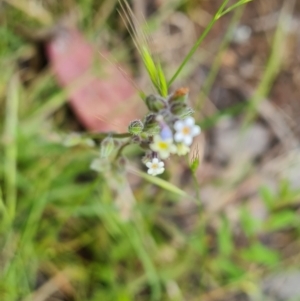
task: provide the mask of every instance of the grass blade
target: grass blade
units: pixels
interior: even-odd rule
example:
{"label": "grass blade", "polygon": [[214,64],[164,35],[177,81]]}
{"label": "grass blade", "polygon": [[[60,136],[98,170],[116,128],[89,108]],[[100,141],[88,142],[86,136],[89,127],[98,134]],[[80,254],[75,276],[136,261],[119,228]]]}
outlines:
{"label": "grass blade", "polygon": [[160,92],[161,96],[166,97],[168,94],[168,87],[166,79],[161,66],[162,65],[158,64],[157,72],[158,74],[158,78],[160,85]]}
{"label": "grass blade", "polygon": [[17,75],[14,75],[11,80],[8,86],[8,92],[6,100],[6,109],[4,129],[4,155],[5,159],[4,166],[5,193],[7,210],[9,216],[12,221],[15,215],[17,192],[16,194],[17,162],[17,137],[18,115],[19,91],[19,80]]}
{"label": "grass blade", "polygon": [[191,49],[181,64],[178,68],[175,73],[169,81],[168,84],[168,88],[173,83],[180,73],[192,56],[193,56],[197,49],[201,44],[212,28],[213,26],[220,17],[220,14],[223,12],[224,8],[228,2],[230,0],[224,0],[218,11],[211,20],[207,26],[202,34]]}
{"label": "grass blade", "polygon": [[271,48],[271,52],[263,75],[259,85],[251,98],[249,102],[249,109],[246,116],[243,126],[244,128],[255,118],[258,106],[264,101],[270,90],[281,69],[284,59],[284,55],[286,48],[286,44],[288,25],[290,20],[290,16],[293,8],[293,1],[285,3],[282,9],[273,41]]}
{"label": "grass blade", "polygon": [[205,99],[209,93],[214,83],[216,78],[222,62],[222,58],[225,51],[227,49],[232,38],[234,29],[239,21],[243,12],[243,7],[239,7],[235,12],[233,16],[223,39],[219,48],[220,48],[213,63],[210,71],[203,85],[202,91],[201,92],[199,98],[196,103],[196,111],[200,111],[204,104],[205,100]]}
{"label": "grass blade", "polygon": [[232,5],[228,8],[223,11],[219,16],[219,18],[230,12],[235,9],[239,7],[240,6],[253,1],[254,0],[240,0],[240,1]]}
{"label": "grass blade", "polygon": [[178,195],[182,197],[185,196],[187,196],[186,192],[182,190],[174,185],[162,179],[155,177],[149,175],[145,173],[138,170],[132,168],[128,168],[129,172],[131,172],[131,173],[141,177],[142,178],[153,184],[158,186],[168,191]]}

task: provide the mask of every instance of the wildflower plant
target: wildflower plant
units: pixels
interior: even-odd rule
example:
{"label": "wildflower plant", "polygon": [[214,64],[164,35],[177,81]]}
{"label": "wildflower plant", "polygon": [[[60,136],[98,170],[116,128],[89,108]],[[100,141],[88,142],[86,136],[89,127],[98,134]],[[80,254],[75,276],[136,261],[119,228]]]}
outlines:
{"label": "wildflower plant", "polygon": [[[175,80],[174,75],[169,83],[165,76],[161,65],[159,61],[154,59],[149,49],[147,39],[141,29],[134,26],[135,21],[135,17],[126,0],[119,1],[122,11],[121,16],[126,24],[129,24],[128,29],[132,36],[133,41],[141,57],[142,61],[151,81],[156,93],[148,95],[141,91],[140,94],[148,110],[147,114],[140,120],[132,120],[128,126],[128,132],[120,134],[114,133],[99,133],[95,135],[94,139],[100,143],[100,147],[97,155],[90,165],[90,168],[98,172],[106,173],[110,170],[116,170],[120,171],[120,162],[124,165],[126,161],[123,157],[123,150],[129,145],[135,144],[144,150],[145,154],[142,159],[149,175],[155,176],[163,173],[165,169],[165,164],[163,161],[174,155],[183,156],[189,153],[193,140],[201,131],[199,126],[195,124],[195,120],[192,116],[194,112],[188,102],[189,89],[185,87],[178,89],[169,94],[170,85]],[[67,145],[75,145],[84,144],[77,135],[74,135],[67,140]],[[180,70],[176,73],[175,77],[179,74]],[[82,138],[86,142],[86,138]]]}
{"label": "wildflower plant", "polygon": [[184,156],[190,151],[190,147],[193,141],[194,137],[200,134],[200,127],[196,125],[193,116],[193,110],[188,103],[189,88],[181,88],[172,93],[168,92],[170,84],[167,81],[159,61],[155,61],[148,47],[147,39],[144,34],[140,29],[134,26],[135,17],[126,1],[120,1],[122,11],[121,15],[125,23],[129,24],[128,29],[132,35],[133,41],[139,52],[143,63],[151,81],[157,93],[146,96],[143,92],[139,91],[141,96],[148,109],[147,113],[142,120],[132,120],[128,126],[128,133],[120,134],[111,133],[102,139],[100,145],[100,150],[97,157],[90,165],[91,169],[101,172],[107,171],[108,165],[115,166],[118,161],[122,156],[122,152],[125,147],[132,144],[138,145],[146,152],[142,161],[148,169],[148,174],[155,176],[163,173],[165,169],[165,163],[161,160],[165,160],[173,155]]}
{"label": "wildflower plant", "polygon": [[[155,119],[157,131],[158,132],[149,134],[146,132],[140,134],[141,144],[148,147],[148,151],[145,162],[148,169],[148,173],[154,175],[162,173],[164,169],[160,169],[156,172],[153,172],[152,164],[147,164],[154,162],[158,164],[163,162],[156,160],[164,160],[170,157],[172,154],[183,155],[187,154],[194,137],[200,133],[200,128],[197,124],[196,126],[194,118],[190,115],[192,112],[191,108],[187,105],[188,93],[188,88],[181,88],[166,97],[151,95],[146,98],[145,102]],[[172,109],[176,106],[176,110]]]}
{"label": "wildflower plant", "polygon": [[128,132],[124,136],[120,136],[112,134],[101,141],[100,145],[99,156],[91,164],[91,169],[101,172],[106,170],[108,160],[112,155],[115,160],[122,156],[122,151],[127,145],[136,144],[146,151],[142,161],[148,169],[148,174],[155,176],[163,173],[165,169],[165,163],[161,160],[166,160],[172,155],[186,155],[190,150],[194,137],[200,134],[200,127],[195,124],[195,120],[191,115],[193,111],[188,105],[188,88],[181,88],[165,97],[161,95],[150,95],[145,98],[145,103],[149,111],[147,115],[141,120],[133,120],[128,126]]}

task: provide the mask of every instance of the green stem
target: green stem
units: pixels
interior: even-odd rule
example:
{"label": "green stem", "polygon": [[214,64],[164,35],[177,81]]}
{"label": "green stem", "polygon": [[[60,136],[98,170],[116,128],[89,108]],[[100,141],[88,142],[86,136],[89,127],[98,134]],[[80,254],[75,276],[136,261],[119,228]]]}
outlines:
{"label": "green stem", "polygon": [[243,10],[240,6],[235,12],[229,24],[228,29],[220,46],[220,49],[213,63],[210,71],[203,85],[202,91],[201,91],[199,99],[197,100],[196,107],[196,111],[200,111],[202,108],[204,104],[205,100],[213,85],[221,65],[223,55],[225,50],[227,49],[232,37],[234,28],[235,28],[243,12]]}
{"label": "green stem", "polygon": [[[187,167],[188,165],[191,172],[193,181],[195,186],[196,196],[196,200],[199,206],[200,207],[201,207],[201,203],[200,190],[200,186],[198,181],[197,178],[195,170],[192,169],[191,164],[189,161],[189,160],[188,156],[185,156]],[[196,150],[197,154],[198,152],[198,147]]]}
{"label": "green stem", "polygon": [[284,54],[287,48],[287,44],[286,44],[288,36],[286,26],[290,17],[290,14],[293,9],[293,1],[288,1],[284,3],[284,4],[279,17],[278,24],[273,40],[271,47],[271,52],[268,57],[268,61],[263,75],[256,90],[250,99],[248,103],[248,107],[247,113],[244,120],[242,128],[244,129],[248,127],[250,123],[254,120],[257,115],[257,111],[258,107],[265,99],[268,95],[273,84],[276,79],[284,61]]}
{"label": "green stem", "polygon": [[129,138],[133,135],[129,133],[85,133],[84,136],[91,138],[99,139],[103,139],[109,136],[109,137],[116,138]]}
{"label": "green stem", "polygon": [[115,160],[116,160],[121,156],[122,152],[126,146],[130,145],[130,140],[126,142],[119,148],[119,149],[116,155]]}
{"label": "green stem", "polygon": [[220,17],[224,16],[226,14],[242,5],[243,5],[252,1],[254,0],[243,0],[239,1],[240,2],[234,4],[225,10],[220,14]]}
{"label": "green stem", "polygon": [[197,178],[194,172],[192,172],[192,176],[195,187],[196,195],[196,199],[197,201],[199,206],[201,207],[202,203],[201,204],[200,190],[200,186]]}
{"label": "green stem", "polygon": [[168,87],[170,87],[184,67],[190,59],[193,56],[197,49],[211,30],[213,26],[220,17],[225,7],[229,0],[224,0],[218,11],[211,20],[200,37],[196,42],[187,55],[173,76],[168,83]]}

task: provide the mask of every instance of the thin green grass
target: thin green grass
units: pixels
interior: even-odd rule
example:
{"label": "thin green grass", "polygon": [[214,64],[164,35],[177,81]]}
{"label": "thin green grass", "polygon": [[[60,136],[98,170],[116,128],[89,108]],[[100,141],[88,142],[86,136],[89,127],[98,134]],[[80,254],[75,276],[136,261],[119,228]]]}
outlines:
{"label": "thin green grass", "polygon": [[251,0],[242,0],[226,9],[225,8],[229,0],[224,0],[221,5],[219,9],[213,17],[207,26],[202,34],[198,39],[184,59],[183,61],[175,72],[174,74],[168,82],[168,86],[169,88],[172,84],[177,78],[183,69],[190,60],[196,51],[209,33],[214,25],[221,17],[230,12],[236,8],[248,2],[253,1]]}
{"label": "thin green grass", "polygon": [[[93,156],[85,147],[66,148],[52,139],[53,135],[61,130],[52,119],[52,115],[64,104],[67,91],[61,91],[54,85],[51,76],[32,83],[29,92],[20,91],[20,82],[12,75],[9,85],[1,90],[0,105],[3,109],[4,122],[0,124],[0,131],[4,134],[1,143],[1,151],[4,155],[0,168],[0,208],[1,218],[8,212],[14,223],[0,223],[0,301],[31,300],[36,290],[59,273],[63,273],[66,285],[61,288],[67,300],[105,301],[158,300],[211,300],[217,297],[230,299],[234,292],[248,294],[258,289],[264,272],[283,270],[292,265],[297,266],[299,261],[294,256],[281,261],[277,253],[261,244],[260,236],[266,237],[275,231],[292,231],[295,236],[295,244],[299,243],[299,220],[294,206],[298,205],[299,193],[283,182],[277,195],[264,189],[260,196],[266,202],[269,212],[269,218],[259,224],[247,208],[247,200],[243,200],[243,209],[236,204],[241,226],[237,223],[233,230],[223,211],[217,214],[210,213],[203,207],[200,211],[194,199],[180,187],[160,178],[155,178],[134,169],[129,169],[129,179],[133,175],[134,196],[137,202],[131,222],[122,220],[115,206],[116,191],[112,190],[106,178],[89,170],[89,164]],[[158,62],[146,48],[146,63],[152,76],[151,81],[161,95],[168,93],[168,84]],[[211,128],[224,115],[235,116],[250,109],[244,103],[203,119],[200,123],[203,130]],[[269,62],[272,67],[268,67],[259,94],[265,95],[278,72],[278,66],[275,61],[279,54],[274,53]],[[225,184],[220,180],[210,183],[211,189],[217,191],[235,192],[238,183],[226,178]],[[204,92],[208,94],[220,65],[220,53],[213,66]],[[219,18],[249,1],[239,1],[232,6],[222,8],[212,21],[212,26]],[[190,54],[171,79],[173,83],[204,39],[202,35]],[[84,20],[93,20],[93,10],[82,2]],[[245,245],[239,245],[234,234],[237,230],[241,235],[245,232]],[[190,190],[192,183],[191,175],[185,175],[186,185]],[[223,50],[228,46],[229,33],[220,45]],[[281,33],[272,46],[274,52],[279,45]],[[94,22],[86,22],[87,30],[92,33]],[[238,20],[240,11],[234,11],[234,20]],[[51,95],[46,99],[39,100],[40,95]],[[71,286],[70,295],[63,288]],[[6,53],[13,51],[7,46]],[[256,109],[259,102],[252,103]],[[159,14],[153,18],[161,19]]]}
{"label": "thin green grass", "polygon": [[134,42],[140,54],[145,68],[154,86],[159,94],[163,96],[166,96],[170,87],[190,60],[211,30],[216,22],[223,16],[246,3],[253,0],[242,0],[226,9],[226,5],[228,4],[229,0],[224,0],[220,6],[218,10],[209,23],[202,34],[195,43],[169,81],[167,81],[163,71],[160,63],[155,61],[149,50],[147,39],[144,32],[139,29],[135,28],[134,23],[134,16],[126,0],[120,2],[122,10],[125,16],[125,21],[129,23],[128,29],[130,30]]}
{"label": "thin green grass", "polygon": [[148,175],[148,174],[132,168],[128,168],[129,172],[135,174],[151,183],[156,185],[167,191],[168,191],[182,197],[187,196],[186,192],[170,183],[160,178],[155,177]]}
{"label": "thin green grass", "polygon": [[19,92],[19,80],[17,75],[14,75],[11,80],[8,87],[8,91],[6,103],[6,109],[4,131],[4,136],[5,146],[4,150],[5,156],[4,174],[5,190],[5,201],[7,210],[10,220],[13,220],[15,216],[17,197],[17,138],[18,116]]}
{"label": "thin green grass", "polygon": [[203,107],[205,100],[212,88],[220,68],[222,61],[222,57],[224,53],[228,47],[232,39],[234,29],[235,29],[241,17],[244,10],[243,7],[238,7],[240,8],[235,10],[230,22],[226,31],[226,33],[219,47],[218,53],[215,56],[215,58],[212,65],[209,73],[203,84],[202,90],[201,90],[199,98],[196,102],[196,111],[200,111]]}
{"label": "thin green grass", "polygon": [[219,9],[213,17],[207,26],[202,34],[198,39],[184,59],[174,74],[168,82],[168,86],[170,87],[174,81],[175,81],[182,70],[190,60],[198,48],[209,33],[214,25],[220,17],[221,13],[224,11],[225,7],[229,1],[230,0],[224,0],[221,5]]}
{"label": "thin green grass", "polygon": [[248,3],[254,1],[252,0],[241,0],[236,3],[230,6],[226,9],[225,9],[219,14],[219,18],[220,18],[230,12],[238,8],[239,7],[244,5]]}
{"label": "thin green grass", "polygon": [[268,95],[277,76],[283,63],[287,34],[286,25],[287,27],[290,21],[290,13],[292,10],[294,4],[292,0],[291,2],[286,2],[282,8],[278,24],[273,40],[271,47],[271,51],[263,74],[258,86],[255,91],[254,94],[249,101],[249,108],[247,111],[247,115],[245,119],[244,126],[249,125],[257,115],[257,109],[261,102],[265,100]]}

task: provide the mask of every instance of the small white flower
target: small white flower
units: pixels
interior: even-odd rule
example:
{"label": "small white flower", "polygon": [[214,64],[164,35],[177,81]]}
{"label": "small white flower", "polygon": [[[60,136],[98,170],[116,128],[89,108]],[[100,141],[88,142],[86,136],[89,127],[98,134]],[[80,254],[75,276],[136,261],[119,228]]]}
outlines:
{"label": "small white flower", "polygon": [[177,146],[177,155],[182,156],[187,155],[185,154],[189,153],[190,149],[188,146],[183,143],[179,143],[175,146]]}
{"label": "small white flower", "polygon": [[173,143],[173,139],[165,139],[163,140],[159,135],[155,135],[157,136],[154,136],[154,140],[152,144],[150,144],[150,148],[154,151],[158,153],[161,159],[165,159],[169,157],[171,153],[176,153],[176,147]]}
{"label": "small white flower", "polygon": [[174,123],[174,128],[176,132],[174,136],[174,140],[177,142],[181,142],[188,146],[192,145],[193,138],[199,134],[200,134],[201,130],[199,126],[195,125],[195,121],[193,117],[187,117],[187,118],[183,120],[179,120]]}
{"label": "small white flower", "polygon": [[164,172],[164,162],[161,161],[157,158],[153,158],[152,161],[147,162],[146,165],[148,168],[148,174],[155,176]]}

